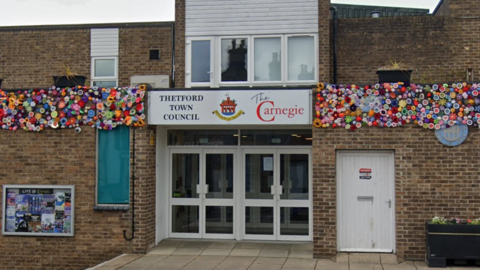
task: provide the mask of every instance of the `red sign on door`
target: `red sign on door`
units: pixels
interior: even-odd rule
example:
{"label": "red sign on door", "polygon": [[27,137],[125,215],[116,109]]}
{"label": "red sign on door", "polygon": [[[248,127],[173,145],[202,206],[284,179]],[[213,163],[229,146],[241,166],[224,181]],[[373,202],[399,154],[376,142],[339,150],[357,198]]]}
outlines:
{"label": "red sign on door", "polygon": [[371,169],[367,168],[361,168],[359,171],[360,175],[360,179],[364,180],[368,180],[372,178],[371,173]]}

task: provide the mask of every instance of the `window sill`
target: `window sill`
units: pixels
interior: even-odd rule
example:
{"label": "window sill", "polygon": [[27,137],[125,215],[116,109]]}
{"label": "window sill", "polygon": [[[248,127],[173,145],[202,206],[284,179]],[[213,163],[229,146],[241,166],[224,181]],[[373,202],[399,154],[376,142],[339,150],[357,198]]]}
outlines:
{"label": "window sill", "polygon": [[129,210],[129,206],[128,205],[126,206],[94,206],[93,209],[95,211],[127,211]]}

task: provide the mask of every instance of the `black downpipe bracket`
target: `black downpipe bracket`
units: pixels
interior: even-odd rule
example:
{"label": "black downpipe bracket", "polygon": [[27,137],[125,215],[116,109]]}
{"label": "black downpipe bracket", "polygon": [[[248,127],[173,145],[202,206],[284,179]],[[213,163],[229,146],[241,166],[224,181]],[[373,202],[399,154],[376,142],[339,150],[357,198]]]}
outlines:
{"label": "black downpipe bracket", "polygon": [[337,59],[337,26],[338,22],[337,13],[337,8],[335,7],[329,7],[331,8],[329,9],[333,11],[333,31],[332,35],[333,55],[333,83],[337,85],[338,77],[337,70],[338,72]]}
{"label": "black downpipe bracket", "polygon": [[126,235],[126,230],[123,230],[123,235],[125,240],[130,241],[135,237],[135,127],[132,126],[133,139],[132,142],[132,193],[132,213],[131,236],[129,239]]}

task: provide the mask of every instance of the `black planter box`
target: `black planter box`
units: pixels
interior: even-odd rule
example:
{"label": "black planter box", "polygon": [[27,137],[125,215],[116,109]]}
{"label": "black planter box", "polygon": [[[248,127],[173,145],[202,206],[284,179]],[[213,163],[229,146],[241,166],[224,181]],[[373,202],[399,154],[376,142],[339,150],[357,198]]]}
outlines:
{"label": "black planter box", "polygon": [[406,87],[410,86],[412,70],[377,70],[377,72],[379,83],[392,83],[403,82]]}
{"label": "black planter box", "polygon": [[72,76],[67,78],[67,76],[53,76],[54,82],[55,87],[65,88],[66,87],[73,87],[77,85],[85,86],[86,77],[84,76]]}
{"label": "black planter box", "polygon": [[429,267],[446,267],[447,260],[460,260],[464,261],[471,260],[480,261],[480,225],[455,224],[449,225],[431,224],[427,221],[426,226],[426,262]]}

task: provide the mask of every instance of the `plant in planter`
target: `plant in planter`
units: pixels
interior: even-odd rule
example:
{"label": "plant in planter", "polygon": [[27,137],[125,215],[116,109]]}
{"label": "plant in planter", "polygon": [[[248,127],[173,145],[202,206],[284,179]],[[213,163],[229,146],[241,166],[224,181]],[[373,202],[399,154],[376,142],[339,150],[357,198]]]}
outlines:
{"label": "plant in planter", "polygon": [[377,71],[378,78],[380,83],[403,82],[406,87],[410,85],[412,69],[408,67],[400,62],[390,60],[390,65],[380,67]]}
{"label": "plant in planter", "polygon": [[475,260],[475,264],[480,262],[480,219],[468,220],[461,220],[457,218],[446,219],[442,217],[435,217],[430,221],[426,221],[426,263],[431,267],[446,267],[447,260],[454,260],[459,263],[465,263],[469,260]]}
{"label": "plant in planter", "polygon": [[64,75],[60,76],[53,76],[54,80],[54,85],[57,87],[63,88],[68,87],[73,87],[77,85],[85,85],[86,78],[85,76],[75,75],[75,74],[70,67],[66,66],[65,65],[63,69],[64,71]]}

